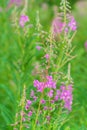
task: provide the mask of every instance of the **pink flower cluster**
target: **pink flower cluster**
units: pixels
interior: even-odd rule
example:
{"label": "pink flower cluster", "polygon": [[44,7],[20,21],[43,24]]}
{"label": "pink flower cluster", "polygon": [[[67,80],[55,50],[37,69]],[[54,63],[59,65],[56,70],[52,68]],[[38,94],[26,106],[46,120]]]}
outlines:
{"label": "pink flower cluster", "polygon": [[20,6],[22,2],[22,0],[10,0],[9,4],[16,4],[14,5]]}
{"label": "pink flower cluster", "polygon": [[70,19],[70,21],[67,26],[67,30],[69,30],[69,29],[73,31],[76,31],[77,29],[77,24],[74,17],[72,16]]}
{"label": "pink flower cluster", "polygon": [[48,81],[44,82],[39,82],[38,80],[34,80],[34,87],[36,87],[38,92],[44,92],[42,91],[46,88],[51,88],[56,89],[56,83],[53,79],[52,76],[47,76],[46,79]]}
{"label": "pink flower cluster", "polygon": [[[67,86],[61,86],[59,90],[58,88],[56,91],[56,83],[53,79],[52,76],[47,76],[46,79],[48,81],[44,82],[39,82],[38,80],[34,80],[34,87],[36,87],[38,92],[42,92],[41,93],[43,92],[45,88],[50,88],[50,89],[46,94],[46,96],[50,98],[52,100],[50,101],[52,104],[59,100],[63,101],[64,103],[64,108],[69,109],[67,110],[71,110],[72,102],[72,86],[70,85],[66,87]],[[45,104],[46,101],[43,99],[41,100],[41,104]]]}
{"label": "pink flower cluster", "polygon": [[[67,86],[61,86],[60,89],[56,90],[56,93],[55,91],[54,93],[55,89],[54,91],[52,90],[49,91],[47,95],[49,96],[47,97],[53,98],[51,101],[51,103],[55,103],[56,101],[60,100],[64,102],[64,108],[68,109],[70,112],[72,105],[72,87],[70,84],[69,86],[65,87]],[[53,94],[55,93],[55,95]]]}
{"label": "pink flower cluster", "polygon": [[60,99],[64,101],[64,108],[69,109],[67,110],[71,110],[72,102],[72,86],[70,84],[68,87],[64,86],[61,86],[60,89]]}
{"label": "pink flower cluster", "polygon": [[53,96],[53,92],[55,91],[51,90],[50,90],[47,95],[48,95],[48,97],[52,98]]}
{"label": "pink flower cluster", "polygon": [[[28,117],[30,121],[31,117],[31,116],[35,114],[36,110],[34,107],[34,106],[38,106],[37,103],[40,102],[41,106],[41,108],[39,114],[41,116],[44,110],[45,111],[50,111],[50,113],[53,109],[53,106],[57,107],[57,101],[59,104],[60,100],[63,106],[63,108],[67,109],[67,110],[71,111],[72,103],[72,85],[67,86],[63,85],[59,87],[61,88],[57,89],[56,82],[57,81],[54,81],[52,76],[46,76],[45,82],[41,82],[37,80],[34,80],[34,86],[36,89],[36,91],[32,90],[30,94],[30,100],[26,100],[26,104],[25,107],[27,118],[24,116],[22,117],[27,120]],[[43,89],[48,89],[45,92],[43,97],[39,99],[39,95],[40,94],[45,90]],[[47,117],[46,118],[48,122],[50,119],[50,117],[47,113]],[[37,94],[37,92],[41,92],[40,93]],[[38,95],[38,97],[36,96],[37,95]],[[50,101],[50,105],[49,103]]]}
{"label": "pink flower cluster", "polygon": [[27,110],[28,110],[32,103],[32,101],[31,100],[27,100],[27,102],[25,108]]}
{"label": "pink flower cluster", "polygon": [[54,35],[58,33],[61,33],[62,32],[64,27],[65,27],[65,25],[61,20],[61,19],[57,17],[57,18],[54,19],[52,23],[52,26]]}
{"label": "pink flower cluster", "polygon": [[19,25],[22,27],[24,27],[25,23],[28,22],[29,22],[29,20],[28,16],[24,15],[21,15],[19,22]]}
{"label": "pink flower cluster", "polygon": [[69,21],[67,25],[63,22],[62,23],[62,19],[58,17],[53,20],[52,24],[52,28],[54,35],[55,35],[62,32],[64,30],[66,32],[70,31],[68,30],[75,31],[77,28],[77,24],[74,17],[73,16],[69,16],[68,20],[69,18]]}

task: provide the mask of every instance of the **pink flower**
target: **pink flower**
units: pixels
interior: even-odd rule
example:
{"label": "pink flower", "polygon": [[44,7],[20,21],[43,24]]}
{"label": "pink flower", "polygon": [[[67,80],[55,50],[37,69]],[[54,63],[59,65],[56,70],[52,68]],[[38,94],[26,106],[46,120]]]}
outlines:
{"label": "pink flower", "polygon": [[29,117],[32,116],[32,111],[29,111],[28,115]]}
{"label": "pink flower", "polygon": [[48,76],[46,77],[48,81],[48,82],[53,81],[53,80],[52,76]]}
{"label": "pink flower", "polygon": [[49,54],[46,54],[44,57],[47,59],[49,59]]}
{"label": "pink flower", "polygon": [[86,50],[87,50],[87,40],[84,45]]}
{"label": "pink flower", "polygon": [[50,90],[47,95],[48,95],[48,97],[52,98],[53,96],[53,90]]}
{"label": "pink flower", "polygon": [[67,110],[71,111],[72,100],[71,102],[66,101],[64,105],[64,108],[69,109]]}
{"label": "pink flower", "polygon": [[34,87],[40,86],[39,85],[40,82],[38,80],[34,80]]}
{"label": "pink flower", "polygon": [[62,19],[58,17],[54,19],[52,23],[52,28],[54,35],[58,35],[57,34],[62,32],[65,25],[62,21]]}
{"label": "pink flower", "polygon": [[54,81],[53,80],[52,76],[47,76],[47,80],[46,84],[48,88],[51,88],[56,89],[56,82]]}
{"label": "pink flower", "polygon": [[41,102],[41,104],[45,104],[47,102],[43,99],[39,102]]}
{"label": "pink flower", "polygon": [[43,82],[39,82],[38,80],[34,80],[34,87],[36,87],[38,92],[43,92],[43,91],[45,87],[45,83]]}
{"label": "pink flower", "polygon": [[41,50],[41,46],[36,46],[37,51],[38,50]]}
{"label": "pink flower", "polygon": [[14,4],[18,6],[20,6],[22,4],[22,0],[10,0],[9,3],[9,5]]}
{"label": "pink flower", "polygon": [[60,86],[60,90],[64,91],[65,89],[66,91],[66,86]]}
{"label": "pink flower", "polygon": [[54,98],[55,101],[58,101],[59,98],[57,94]]}
{"label": "pink flower", "polygon": [[47,110],[49,108],[46,106],[44,106],[44,110]]}
{"label": "pink flower", "polygon": [[60,35],[64,29],[65,32],[68,32],[69,30],[74,31],[77,29],[77,24],[74,17],[68,14],[67,16],[68,22],[66,25],[64,22],[61,21],[63,21],[62,18],[58,17],[53,20],[52,26],[53,34],[56,35],[59,33]]}
{"label": "pink flower", "polygon": [[50,121],[50,116],[46,116],[47,120]]}
{"label": "pink flower", "polygon": [[68,27],[73,31],[75,31],[77,29],[77,25],[75,20],[73,16],[72,16],[69,23],[68,22]]}
{"label": "pink flower", "polygon": [[27,111],[32,103],[32,101],[28,100],[27,101],[25,108]]}
{"label": "pink flower", "polygon": [[49,110],[52,111],[54,109],[51,107],[49,107]]}
{"label": "pink flower", "polygon": [[30,109],[29,108],[29,105],[26,104],[25,109],[26,110]]}
{"label": "pink flower", "polygon": [[34,91],[32,90],[30,94],[31,97],[34,97]]}
{"label": "pink flower", "polygon": [[24,122],[27,120],[23,117],[22,120]]}
{"label": "pink flower", "polygon": [[60,96],[60,92],[61,94],[60,90],[56,90],[56,95]]}
{"label": "pink flower", "polygon": [[53,105],[55,101],[53,100],[51,100],[51,102]]}
{"label": "pink flower", "polygon": [[31,100],[27,100],[27,105],[31,105],[32,103],[32,101]]}
{"label": "pink flower", "polygon": [[34,87],[36,87],[38,92],[44,92],[42,91],[46,88],[51,88],[56,89],[56,82],[54,81],[53,80],[52,76],[47,76],[46,79],[47,77],[47,82],[39,82],[38,80],[34,80]]}
{"label": "pink flower", "polygon": [[33,98],[35,102],[36,101],[38,97],[34,96]]}
{"label": "pink flower", "polygon": [[21,27],[24,27],[25,23],[29,21],[29,20],[28,16],[24,15],[21,15],[20,18],[19,23]]}
{"label": "pink flower", "polygon": [[65,87],[67,86],[61,86],[61,90],[60,99],[64,101],[64,107],[68,109],[69,110],[71,110],[72,100],[73,99],[72,96],[72,92],[73,88],[72,90],[72,85],[68,85],[70,86]]}

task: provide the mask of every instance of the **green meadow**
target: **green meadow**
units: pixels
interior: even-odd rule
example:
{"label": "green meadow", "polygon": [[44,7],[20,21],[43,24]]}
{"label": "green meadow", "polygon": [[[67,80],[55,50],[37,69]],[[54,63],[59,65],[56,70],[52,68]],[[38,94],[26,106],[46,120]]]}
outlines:
{"label": "green meadow", "polygon": [[[22,55],[22,51],[20,48],[20,42],[25,42],[25,39],[23,38],[24,34],[22,36],[22,29],[20,29],[21,35],[20,37],[16,32],[16,28],[12,25],[17,24],[13,22],[16,21],[16,17],[19,17],[22,9],[23,5],[21,7],[17,7],[17,11],[15,11],[15,9],[14,5],[8,8],[8,1],[2,0],[0,0],[0,130],[12,130],[13,128],[11,124],[13,124],[16,111],[17,99],[19,98],[17,94],[18,90],[18,88],[22,83],[25,79],[22,79],[22,75],[21,73],[19,77],[18,71],[19,69],[17,65],[21,66],[20,65],[20,59],[21,57],[25,59],[26,71],[26,79],[27,79],[26,83],[28,87],[32,88],[32,85],[34,78],[31,74],[33,69],[34,65],[35,62],[40,59],[40,56],[44,54],[41,51],[40,55],[36,50],[36,41],[38,41],[38,36],[36,39],[36,36],[32,34],[36,32],[35,27],[37,15],[37,11],[39,11],[40,21],[41,26],[42,24],[43,30],[47,32],[50,28],[52,23],[52,21],[55,15],[56,10],[57,6],[59,9],[59,2],[61,1],[55,0],[49,0],[51,1],[45,0],[46,1],[38,0],[30,0],[29,6],[28,4],[27,6],[28,8],[26,13],[29,17],[30,21],[30,26],[34,26],[29,29],[28,35],[29,34],[30,35],[26,40],[26,44],[30,44],[28,45],[30,46],[26,47],[25,56],[28,52],[28,63],[26,62],[27,58],[27,55],[25,58],[20,55]],[[75,0],[72,2],[70,1],[72,8],[72,13],[76,20],[77,24],[77,31],[72,43],[75,48],[74,47],[73,55],[75,55],[75,57],[71,62],[71,76],[73,80],[74,83],[73,88],[73,101],[72,110],[69,114],[68,118],[69,118],[62,126],[60,130],[87,130],[87,48],[85,48],[85,43],[87,40],[87,1],[75,1]],[[19,81],[22,80],[21,82]]]}

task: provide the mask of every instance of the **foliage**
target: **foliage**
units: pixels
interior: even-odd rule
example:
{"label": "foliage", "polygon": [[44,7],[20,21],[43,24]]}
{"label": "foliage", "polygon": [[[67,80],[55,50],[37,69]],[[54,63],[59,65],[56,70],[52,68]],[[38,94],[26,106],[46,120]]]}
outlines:
{"label": "foliage", "polygon": [[[0,76],[1,74],[0,81],[0,118],[0,129],[4,130],[8,130],[13,129],[11,125],[9,124],[14,124],[14,117],[17,110],[17,106],[19,103],[18,98],[20,101],[20,95],[19,97],[18,90],[22,95],[22,89],[24,86],[23,82],[25,81],[27,88],[31,89],[34,86],[32,85],[34,78],[34,76],[31,77],[32,71],[34,69],[34,65],[32,66],[33,62],[34,64],[37,59],[39,61],[40,57],[44,54],[41,52],[42,53],[37,52],[35,46],[37,45],[35,41],[41,40],[41,39],[37,37],[36,32],[37,34],[36,27],[36,10],[39,8],[41,22],[44,26],[43,29],[47,32],[50,27],[50,24],[53,17],[52,16],[53,14],[52,7],[49,7],[46,11],[45,9],[46,14],[43,14],[44,11],[38,5],[40,1],[38,1],[38,3],[33,4],[31,8],[28,8],[27,14],[29,14],[30,20],[30,24],[34,24],[32,28],[28,29],[27,37],[25,38],[23,37],[24,33],[22,29],[18,27],[15,31],[16,28],[12,27],[12,24],[14,24],[15,18],[20,16],[21,9],[15,9],[13,6],[11,9],[0,12],[0,25],[2,25],[0,28],[0,35],[1,39],[0,48]],[[82,129],[86,130],[87,125],[86,112],[87,107],[86,102],[87,101],[86,94],[87,96],[86,89],[86,77],[87,73],[86,68],[87,67],[86,62],[87,54],[85,50],[84,51],[83,43],[85,42],[86,36],[86,18],[82,19],[78,16],[77,12],[75,12],[79,27],[77,35],[73,43],[76,47],[76,56],[78,53],[78,56],[72,62],[71,72],[75,82],[74,97],[74,103],[72,111],[69,116],[68,119],[70,118],[65,125],[62,126],[61,129],[66,130],[68,129],[73,130],[77,129],[78,130]],[[2,6],[5,8],[7,3],[4,2],[6,1],[1,1]],[[47,2],[51,5],[55,4],[53,0],[52,2]],[[64,70],[68,67],[66,65],[63,71],[66,73],[68,72]],[[31,92],[27,89],[27,95]],[[17,12],[16,16],[14,16],[15,12]],[[22,69],[25,68],[22,66],[26,66],[26,69]],[[25,43],[25,46],[23,46],[23,43]],[[21,73],[21,70],[23,70],[23,73]],[[31,13],[31,9],[33,10]]]}

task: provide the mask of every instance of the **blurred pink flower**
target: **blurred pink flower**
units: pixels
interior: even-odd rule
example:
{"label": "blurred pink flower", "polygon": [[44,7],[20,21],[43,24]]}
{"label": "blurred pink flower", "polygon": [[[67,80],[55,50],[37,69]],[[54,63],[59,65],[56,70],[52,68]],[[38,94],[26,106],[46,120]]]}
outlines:
{"label": "blurred pink flower", "polygon": [[47,95],[48,97],[52,98],[53,96],[53,90],[50,90]]}
{"label": "blurred pink flower", "polygon": [[58,97],[59,98],[57,94],[54,98],[55,101],[58,101]]}
{"label": "blurred pink flower", "polygon": [[47,59],[49,59],[49,54],[46,54],[44,57]]}
{"label": "blurred pink flower", "polygon": [[26,110],[30,109],[29,108],[29,105],[26,104],[25,109]]}
{"label": "blurred pink flower", "polygon": [[72,89],[73,91],[72,85],[67,86],[69,87],[63,86],[61,86],[60,89],[61,90],[60,99],[64,101],[64,108],[69,109],[67,110],[71,111],[73,96],[72,98]]}
{"label": "blurred pink flower", "polygon": [[62,32],[65,25],[62,21],[61,18],[58,17],[54,19],[52,23],[52,30],[54,34],[55,35]]}
{"label": "blurred pink flower", "polygon": [[77,24],[74,17],[72,16],[71,16],[69,24],[68,22],[68,27],[73,31],[77,30]]}
{"label": "blurred pink flower", "polygon": [[36,49],[39,50],[41,49],[41,46],[36,46]]}
{"label": "blurred pink flower", "polygon": [[32,101],[31,100],[27,100],[27,105],[31,105],[32,103]]}
{"label": "blurred pink flower", "polygon": [[46,117],[47,121],[50,121],[51,117],[49,115],[47,116]]}
{"label": "blurred pink flower", "polygon": [[87,50],[87,40],[84,45],[86,50]]}
{"label": "blurred pink flower", "polygon": [[39,102],[41,102],[41,104],[45,104],[47,102],[43,99]]}
{"label": "blurred pink flower", "polygon": [[46,106],[44,106],[44,110],[47,110],[49,108]]}
{"label": "blurred pink flower", "polygon": [[16,4],[14,5],[20,6],[22,2],[22,0],[10,0],[9,2],[10,6],[12,4]]}
{"label": "blurred pink flower", "polygon": [[24,118],[22,118],[22,121],[25,122],[27,120]]}
{"label": "blurred pink flower", "polygon": [[36,101],[38,97],[36,96],[33,97],[34,101]]}
{"label": "blurred pink flower", "polygon": [[51,103],[54,104],[55,102],[55,100],[51,100]]}
{"label": "blurred pink flower", "polygon": [[24,27],[25,23],[29,21],[29,17],[26,15],[21,15],[20,18],[19,23],[21,27]]}
{"label": "blurred pink flower", "polygon": [[32,90],[30,94],[30,97],[34,97],[34,90]]}
{"label": "blurred pink flower", "polygon": [[73,31],[77,30],[77,24],[74,17],[70,15],[67,14],[68,23],[66,25],[63,21],[62,23],[62,18],[58,17],[53,20],[52,25],[52,30],[54,35],[56,35],[62,33],[63,29],[66,33],[67,32],[70,30]]}
{"label": "blurred pink flower", "polygon": [[[44,92],[42,91],[46,88],[51,88],[56,89],[56,83],[53,79],[52,76],[47,76],[46,79],[47,77],[47,81],[45,82],[39,82],[38,80],[34,80],[34,87],[36,87],[38,92]],[[52,95],[53,90],[49,90],[51,91],[47,94],[49,95]]]}
{"label": "blurred pink flower", "polygon": [[29,117],[32,116],[32,111],[29,111],[28,115]]}

